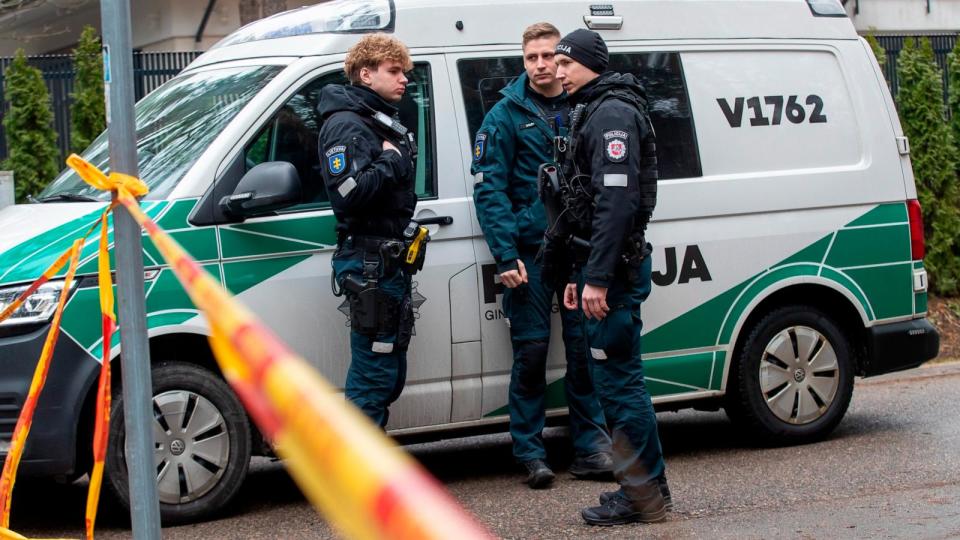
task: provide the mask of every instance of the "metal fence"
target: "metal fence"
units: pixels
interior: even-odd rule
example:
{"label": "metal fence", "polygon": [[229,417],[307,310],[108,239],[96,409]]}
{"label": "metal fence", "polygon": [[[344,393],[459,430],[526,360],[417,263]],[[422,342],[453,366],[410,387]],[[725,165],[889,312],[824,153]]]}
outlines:
{"label": "metal fence", "polygon": [[[51,99],[55,128],[62,160],[70,154],[70,108],[75,77],[74,60],[72,55],[47,55],[28,57],[28,63],[42,71]],[[139,100],[178,73],[203,52],[135,52],[133,56],[135,100]],[[4,74],[13,58],[3,56],[0,60],[0,119],[6,114],[9,107],[4,94],[5,87]],[[0,160],[5,159],[8,154],[4,128],[0,124]]]}
{"label": "metal fence", "polygon": [[884,49],[886,53],[885,76],[890,86],[892,96],[896,99],[899,86],[896,69],[898,56],[904,45],[904,41],[909,37],[914,37],[915,39],[928,38],[931,42],[936,61],[942,73],[943,81],[944,100],[946,101],[948,89],[947,68],[947,57],[954,47],[959,35],[954,34],[939,34],[918,36],[892,35],[880,35],[876,36],[879,43]]}

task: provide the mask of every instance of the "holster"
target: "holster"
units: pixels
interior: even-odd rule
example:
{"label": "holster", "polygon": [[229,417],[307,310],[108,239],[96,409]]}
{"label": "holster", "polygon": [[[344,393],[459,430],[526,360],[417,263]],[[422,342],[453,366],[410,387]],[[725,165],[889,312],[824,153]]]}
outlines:
{"label": "holster", "polygon": [[373,237],[353,237],[349,239],[362,254],[362,278],[352,273],[345,274],[342,280],[342,288],[346,294],[350,309],[350,318],[352,330],[371,338],[391,334],[396,331],[400,316],[401,301],[383,292],[379,286],[380,276],[393,273],[399,266],[404,247],[402,241]]}

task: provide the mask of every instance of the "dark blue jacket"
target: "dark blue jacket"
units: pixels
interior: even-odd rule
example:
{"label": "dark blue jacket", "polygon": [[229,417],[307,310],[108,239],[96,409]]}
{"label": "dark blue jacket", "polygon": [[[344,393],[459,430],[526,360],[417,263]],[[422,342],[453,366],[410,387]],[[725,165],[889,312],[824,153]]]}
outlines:
{"label": "dark blue jacket", "polygon": [[542,243],[546,220],[543,206],[538,197],[537,174],[541,164],[552,161],[552,133],[549,121],[534,100],[527,94],[528,78],[524,73],[501,91],[503,98],[486,114],[472,149],[473,161],[471,169],[475,182],[473,195],[479,222],[490,250],[496,261],[500,272],[516,269],[520,250],[524,248],[537,249]]}
{"label": "dark blue jacket", "polygon": [[642,237],[656,205],[658,172],[655,134],[648,114],[646,97],[643,87],[633,75],[608,72],[587,84],[571,97],[571,105],[585,104],[586,108],[581,126],[574,126],[572,147],[576,155],[571,156],[581,173],[591,178],[588,187],[593,199],[593,214],[590,230],[585,232],[592,249],[583,270],[586,284],[610,288],[630,237],[638,237],[641,245],[646,244]]}
{"label": "dark blue jacket", "polygon": [[[373,112],[378,111],[394,118],[398,110],[367,87],[328,85],[322,91],[319,110],[323,123],[319,135],[319,151],[324,182],[341,233],[399,238],[413,215],[417,201],[414,184],[415,168],[406,140],[380,129],[370,118]],[[383,151],[383,140],[390,140],[401,152]]]}

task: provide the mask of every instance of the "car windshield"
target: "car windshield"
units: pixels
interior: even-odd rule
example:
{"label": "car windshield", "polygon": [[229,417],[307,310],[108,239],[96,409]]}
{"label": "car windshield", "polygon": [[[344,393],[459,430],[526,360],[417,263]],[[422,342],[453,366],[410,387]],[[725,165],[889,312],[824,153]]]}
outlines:
{"label": "car windshield", "polygon": [[249,24],[226,37],[215,45],[213,49],[254,41],[319,33],[359,33],[377,31],[390,31],[393,27],[393,18],[394,12],[392,0],[331,0],[326,2],[281,13]]}
{"label": "car windshield", "polygon": [[[249,66],[216,69],[179,76],[165,83],[135,105],[139,176],[151,190],[146,199],[160,199],[168,195],[212,141],[246,104],[281,70],[283,66]],[[109,199],[109,193],[100,192],[86,183],[71,169],[67,169],[39,195],[36,199],[69,200],[65,195],[94,197],[100,200]],[[84,158],[104,171],[108,171],[109,150],[106,130],[83,153]]]}

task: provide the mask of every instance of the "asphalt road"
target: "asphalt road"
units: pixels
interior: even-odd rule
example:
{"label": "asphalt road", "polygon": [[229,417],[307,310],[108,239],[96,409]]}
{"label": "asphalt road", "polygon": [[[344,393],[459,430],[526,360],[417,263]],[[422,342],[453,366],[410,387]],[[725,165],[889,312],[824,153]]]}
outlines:
{"label": "asphalt road", "polygon": [[[723,413],[683,412],[657,415],[676,507],[666,523],[608,528],[588,528],[579,518],[580,507],[593,504],[598,493],[614,485],[573,479],[565,470],[571,460],[569,441],[563,429],[547,430],[549,458],[560,474],[552,490],[529,491],[510,456],[509,437],[505,434],[446,441],[407,447],[447,488],[497,536],[508,538],[592,538],[596,537],[709,538],[959,538],[960,529],[960,362],[857,381],[851,408],[829,441],[789,448],[755,448],[737,435]],[[333,538],[333,533],[304,499],[278,462],[258,458],[238,498],[223,518],[201,524],[166,528],[162,536],[171,539],[278,538]],[[82,482],[67,486],[35,485],[21,481],[13,498],[12,529],[31,537],[81,537],[86,485]],[[98,539],[127,538],[131,535],[124,514],[106,501],[98,522]]]}

